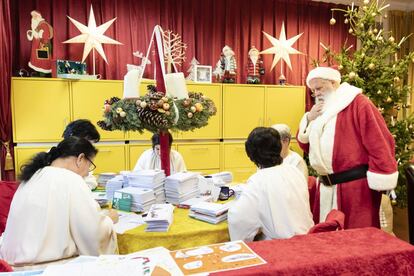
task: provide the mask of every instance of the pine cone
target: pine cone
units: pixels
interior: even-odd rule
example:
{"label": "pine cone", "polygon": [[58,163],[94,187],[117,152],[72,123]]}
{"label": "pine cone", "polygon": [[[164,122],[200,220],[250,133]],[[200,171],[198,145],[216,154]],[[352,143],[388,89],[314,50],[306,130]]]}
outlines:
{"label": "pine cone", "polygon": [[157,92],[156,86],[151,84],[152,85],[148,85],[147,87],[147,91],[150,93],[152,92],[153,93]]}
{"label": "pine cone", "polygon": [[158,128],[166,128],[168,125],[168,120],[165,119],[164,116],[157,112],[154,112],[150,110],[146,109],[139,109],[138,111],[138,115],[141,121],[150,126],[154,126]]}
{"label": "pine cone", "polygon": [[121,100],[121,99],[117,97],[114,97],[110,98],[110,100],[108,102],[111,106],[112,104],[117,102]]}
{"label": "pine cone", "polygon": [[102,121],[98,121],[97,124],[101,129],[108,131],[112,131],[111,126],[112,125],[107,125],[104,121],[100,120]]}

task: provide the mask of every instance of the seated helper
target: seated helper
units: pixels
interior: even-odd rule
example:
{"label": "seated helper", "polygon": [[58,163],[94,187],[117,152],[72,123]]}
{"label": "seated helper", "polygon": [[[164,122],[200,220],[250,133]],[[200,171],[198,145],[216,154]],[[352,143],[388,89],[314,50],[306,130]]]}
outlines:
{"label": "seated helper", "polygon": [[[63,133],[62,136],[64,139],[73,136],[86,139],[92,143],[97,143],[100,139],[100,135],[96,128],[89,120],[83,119],[78,119],[68,124]],[[88,186],[92,190],[96,188],[98,184],[93,172],[89,172],[88,176],[85,177],[85,181]]]}
{"label": "seated helper", "polygon": [[20,265],[47,262],[79,255],[90,255],[111,254],[115,253],[117,248],[116,235],[113,229],[113,221],[117,220],[116,212],[109,212],[111,218],[101,214],[99,205],[92,197],[91,193],[84,181],[83,177],[87,175],[90,169],[95,167],[93,161],[97,151],[88,140],[76,137],[69,137],[47,152],[38,153],[33,159],[23,166],[20,178],[21,183],[15,194],[12,202],[6,227],[0,246],[0,259],[5,259],[9,264]]}
{"label": "seated helper", "polygon": [[309,198],[307,184],[305,177],[296,167],[288,164],[282,164],[280,136],[277,131],[272,128],[259,127],[253,130],[250,134],[245,144],[247,154],[259,169],[256,173],[249,178],[247,185],[240,197],[230,208],[228,214],[228,219],[229,231],[231,240],[239,240],[252,241],[256,235],[260,232],[264,235],[266,239],[272,239],[289,238],[298,234],[306,234],[310,228],[314,225],[309,205]]}
{"label": "seated helper", "polygon": [[289,164],[294,166],[296,167],[301,171],[302,171],[306,179],[308,178],[308,170],[307,165],[304,159],[297,153],[291,150],[290,151],[291,132],[289,127],[285,124],[276,124],[271,127],[278,131],[279,134],[281,138],[281,142],[282,146],[281,155],[285,164]]}
{"label": "seated helper", "polygon": [[[134,171],[140,170],[161,169],[160,146],[160,138],[158,134],[154,134],[151,139],[152,141],[152,149],[149,149],[142,153],[137,162],[134,168]],[[174,150],[171,150],[171,146],[173,141],[172,135],[168,132],[169,138],[170,162],[171,174],[186,171],[186,166],[182,157],[181,154]]]}

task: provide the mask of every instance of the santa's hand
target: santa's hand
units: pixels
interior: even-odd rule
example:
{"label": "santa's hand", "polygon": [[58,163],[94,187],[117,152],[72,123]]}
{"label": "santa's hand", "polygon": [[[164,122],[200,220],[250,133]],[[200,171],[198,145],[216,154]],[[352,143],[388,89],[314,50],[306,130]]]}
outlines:
{"label": "santa's hand", "polygon": [[44,30],[40,30],[38,33],[38,37],[41,38],[43,37]]}
{"label": "santa's hand", "polygon": [[307,119],[309,123],[310,122],[314,120],[322,114],[323,104],[323,102],[321,102],[316,104],[315,104],[312,108],[307,115]]}
{"label": "santa's hand", "polygon": [[26,34],[27,34],[27,37],[30,42],[33,38],[33,31],[32,30],[28,30]]}

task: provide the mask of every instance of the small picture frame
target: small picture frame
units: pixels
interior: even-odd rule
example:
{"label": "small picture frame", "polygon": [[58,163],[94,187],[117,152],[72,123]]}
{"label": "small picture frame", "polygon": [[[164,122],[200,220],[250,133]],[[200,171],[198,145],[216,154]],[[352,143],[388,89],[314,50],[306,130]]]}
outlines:
{"label": "small picture frame", "polygon": [[200,65],[195,65],[195,73],[196,71],[195,78],[195,82],[210,83],[212,82],[212,66]]}

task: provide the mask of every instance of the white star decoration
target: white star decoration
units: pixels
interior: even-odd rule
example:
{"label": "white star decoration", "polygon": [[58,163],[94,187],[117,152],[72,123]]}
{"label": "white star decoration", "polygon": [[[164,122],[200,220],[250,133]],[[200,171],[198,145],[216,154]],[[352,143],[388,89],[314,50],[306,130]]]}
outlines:
{"label": "white star decoration", "polygon": [[106,31],[112,24],[116,19],[116,17],[97,27],[92,6],[91,4],[89,19],[88,22],[88,27],[68,16],[70,20],[77,28],[81,33],[81,34],[68,40],[62,43],[84,43],[84,49],[83,53],[82,62],[86,59],[91,50],[96,49],[97,51],[105,61],[107,63],[107,59],[104,51],[102,45],[103,43],[110,44],[123,44],[115,40],[104,35]]}
{"label": "white star decoration", "polygon": [[271,69],[272,71],[280,59],[284,60],[291,70],[292,70],[289,54],[303,54],[291,46],[300,38],[303,33],[295,36],[287,40],[286,39],[285,29],[284,27],[284,23],[283,21],[279,39],[275,38],[263,31],[268,40],[272,43],[273,47],[267,49],[261,52],[261,54],[274,54],[274,57]]}

